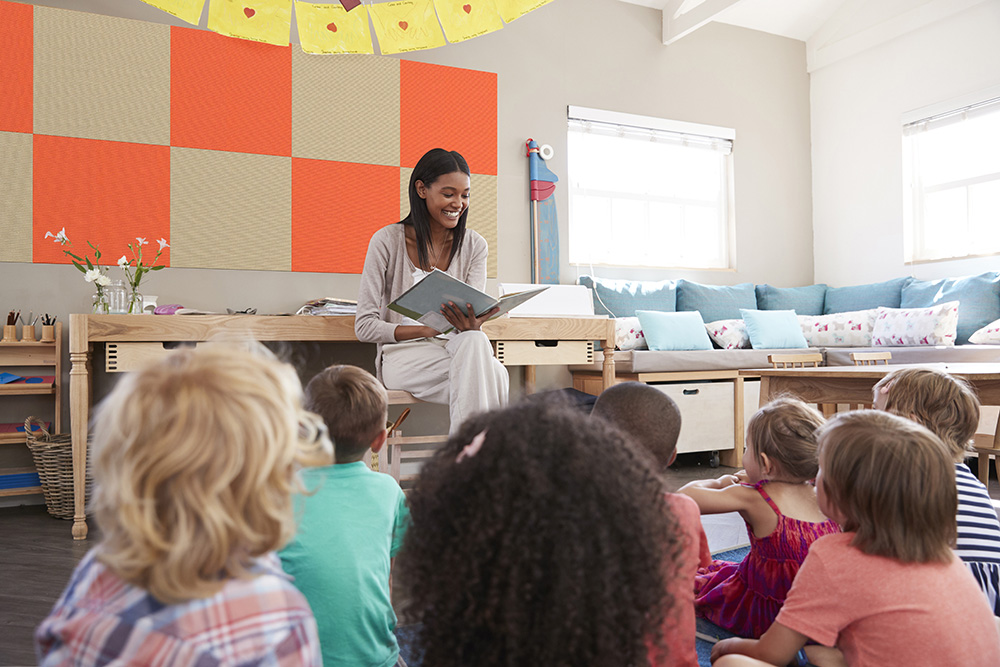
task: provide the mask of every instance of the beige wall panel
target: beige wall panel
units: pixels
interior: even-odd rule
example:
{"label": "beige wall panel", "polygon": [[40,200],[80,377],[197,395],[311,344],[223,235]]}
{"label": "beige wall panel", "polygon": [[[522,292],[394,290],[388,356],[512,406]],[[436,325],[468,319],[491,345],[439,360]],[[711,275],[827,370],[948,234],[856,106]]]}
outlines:
{"label": "beige wall panel", "polygon": [[0,132],[0,262],[32,262],[32,134]]}
{"label": "beige wall panel", "polygon": [[399,164],[399,60],[357,55],[320,56],[305,54],[296,45],[293,49],[292,76],[292,149],[294,157],[394,166]]}
{"label": "beige wall panel", "polygon": [[[291,269],[291,158],[179,148],[171,148],[171,265],[175,267],[287,271]],[[244,298],[252,298],[254,290],[248,290]]]}
{"label": "beige wall panel", "polygon": [[[487,278],[497,278],[498,215],[497,176],[472,174],[471,183],[471,201],[467,225],[468,229],[472,229],[482,235],[489,245],[489,253],[487,267]],[[409,213],[408,186],[412,168],[400,168],[400,220]]]}
{"label": "beige wall panel", "polygon": [[34,132],[40,134],[163,145],[168,145],[170,138],[170,30],[169,26],[36,6],[34,14]]}

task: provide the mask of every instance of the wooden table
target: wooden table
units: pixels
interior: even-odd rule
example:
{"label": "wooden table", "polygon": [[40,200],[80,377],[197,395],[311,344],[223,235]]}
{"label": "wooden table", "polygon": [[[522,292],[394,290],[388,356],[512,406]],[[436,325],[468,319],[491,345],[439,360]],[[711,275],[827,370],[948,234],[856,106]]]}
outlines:
{"label": "wooden table", "polygon": [[[70,413],[73,459],[75,515],[72,530],[74,539],[85,540],[88,530],[85,513],[85,478],[89,416],[91,400],[91,348],[95,342],[198,342],[227,335],[264,341],[327,341],[356,342],[353,316],[303,316],[209,315],[199,316],[101,315],[70,314],[69,330],[70,374]],[[603,349],[603,379],[605,388],[614,384],[614,356],[608,352],[614,349],[614,321],[608,318],[589,317],[571,318],[518,318],[504,317],[485,323],[482,329],[496,345],[508,342],[545,342],[546,346],[538,350],[559,349],[552,344],[576,341],[601,341]],[[554,361],[539,361],[543,357],[515,350],[506,365],[526,365],[525,381],[528,389],[534,389],[534,364],[560,363],[557,355]]]}

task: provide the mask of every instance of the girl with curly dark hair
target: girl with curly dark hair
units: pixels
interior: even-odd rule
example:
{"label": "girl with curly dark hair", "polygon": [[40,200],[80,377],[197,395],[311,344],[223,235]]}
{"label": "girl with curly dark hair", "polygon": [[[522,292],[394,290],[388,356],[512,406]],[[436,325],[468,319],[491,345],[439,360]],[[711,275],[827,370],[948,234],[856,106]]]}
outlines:
{"label": "girl with curly dark hair", "polygon": [[525,402],[504,410],[481,414],[466,421],[424,469],[409,499],[412,523],[399,562],[400,574],[412,595],[405,614],[422,625],[419,637],[425,667],[475,666],[624,667],[668,663],[671,649],[663,644],[663,627],[674,602],[666,591],[676,572],[681,537],[665,503],[662,483],[652,467],[651,459],[615,428],[601,421],[582,419],[578,411],[539,402]]}

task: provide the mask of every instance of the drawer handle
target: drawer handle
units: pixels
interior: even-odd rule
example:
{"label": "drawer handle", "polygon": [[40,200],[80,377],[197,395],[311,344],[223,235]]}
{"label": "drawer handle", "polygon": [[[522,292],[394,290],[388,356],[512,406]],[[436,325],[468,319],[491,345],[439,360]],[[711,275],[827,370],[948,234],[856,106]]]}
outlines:
{"label": "drawer handle", "polygon": [[699,394],[700,390],[698,389],[686,389],[682,390],[682,392],[684,396],[685,395],[690,396]]}
{"label": "drawer handle", "polygon": [[535,340],[534,343],[535,347],[540,347],[551,348],[558,347],[560,340]]}

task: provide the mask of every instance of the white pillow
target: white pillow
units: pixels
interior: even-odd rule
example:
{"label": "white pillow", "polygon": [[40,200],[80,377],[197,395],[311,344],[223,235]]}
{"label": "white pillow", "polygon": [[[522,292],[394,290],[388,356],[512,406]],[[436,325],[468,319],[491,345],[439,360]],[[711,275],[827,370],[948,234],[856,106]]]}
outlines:
{"label": "white pillow", "polygon": [[647,349],[647,343],[641,328],[638,317],[624,317],[615,319],[615,344],[617,349],[622,350]]}
{"label": "white pillow", "polygon": [[743,349],[751,347],[750,340],[743,319],[729,319],[714,321],[705,325],[712,340],[723,349]]}
{"label": "white pillow", "polygon": [[798,320],[809,347],[867,347],[871,345],[873,326],[878,309],[855,311],[816,316],[799,315]]}
{"label": "white pillow", "polygon": [[973,344],[1000,344],[1000,320],[996,320],[973,333],[969,338],[969,342]]}
{"label": "white pillow", "polygon": [[929,307],[904,309],[879,307],[872,334],[872,345],[879,346],[954,345],[957,337],[958,313],[959,301],[951,301]]}

